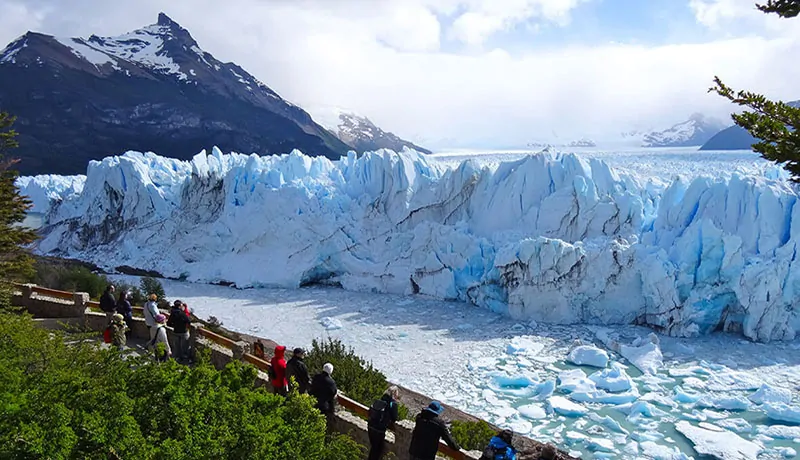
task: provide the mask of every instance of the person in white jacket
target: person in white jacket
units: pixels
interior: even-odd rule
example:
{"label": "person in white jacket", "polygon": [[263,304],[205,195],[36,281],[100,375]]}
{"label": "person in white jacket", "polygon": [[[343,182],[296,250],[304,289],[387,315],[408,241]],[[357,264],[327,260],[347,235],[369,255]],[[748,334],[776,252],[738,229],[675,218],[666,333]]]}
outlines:
{"label": "person in white jacket", "polygon": [[[150,343],[155,351],[155,356],[158,361],[167,361],[172,355],[172,353],[168,338],[166,324],[166,316],[162,314],[158,314],[155,318],[156,324],[156,331],[155,338]],[[158,345],[164,343],[164,351],[159,354]]]}
{"label": "person in white jacket", "polygon": [[157,324],[155,318],[160,312],[157,305],[157,294],[150,294],[148,300],[144,306],[144,317],[147,328],[148,327],[151,341],[155,338],[157,330]]}

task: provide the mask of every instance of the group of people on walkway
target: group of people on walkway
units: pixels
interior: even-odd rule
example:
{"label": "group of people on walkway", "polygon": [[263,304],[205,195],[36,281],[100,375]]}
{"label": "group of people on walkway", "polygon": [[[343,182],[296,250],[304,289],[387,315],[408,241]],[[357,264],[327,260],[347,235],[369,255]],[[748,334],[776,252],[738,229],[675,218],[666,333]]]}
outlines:
{"label": "group of people on walkway", "polygon": [[[153,350],[155,358],[159,361],[165,361],[173,357],[180,362],[189,362],[191,355],[189,348],[191,314],[187,304],[179,300],[175,300],[168,316],[162,313],[158,307],[158,295],[150,293],[144,305],[144,317],[145,323],[149,330],[150,339],[147,344],[148,349]],[[115,285],[109,284],[100,299],[100,309],[106,313],[109,322],[107,339],[113,346],[121,351],[125,349],[133,322],[132,296],[130,292],[120,292],[118,299],[114,299]]]}
{"label": "group of people on walkway", "polygon": [[[289,361],[285,360],[286,346],[279,345],[275,347],[268,372],[270,383],[275,393],[284,396],[295,389],[301,394],[308,394],[316,398],[316,408],[329,420],[334,414],[336,405],[337,387],[333,376],[333,365],[329,363],[324,364],[322,371],[311,377],[304,359],[306,354],[304,348],[295,348]],[[412,460],[434,460],[438,451],[441,439],[454,450],[460,450],[449,429],[440,416],[445,410],[439,401],[433,401],[416,416],[409,452]],[[385,448],[384,441],[387,429],[394,427],[399,418],[398,405],[399,390],[398,386],[392,386],[369,408],[368,419],[368,434],[370,445],[368,460],[379,460],[383,456]],[[503,430],[492,438],[484,452],[480,460],[517,460],[516,450],[512,446],[513,433],[509,430]]]}

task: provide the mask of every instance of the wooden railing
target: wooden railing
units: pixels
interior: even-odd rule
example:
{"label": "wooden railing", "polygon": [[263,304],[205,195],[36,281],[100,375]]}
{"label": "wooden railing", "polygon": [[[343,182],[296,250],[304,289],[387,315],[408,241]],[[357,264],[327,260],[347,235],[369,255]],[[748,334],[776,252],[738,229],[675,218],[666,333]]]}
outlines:
{"label": "wooden railing", "polygon": [[[197,327],[197,333],[203,337],[227,349],[232,350],[238,346],[237,342],[205,328],[201,327]],[[337,396],[337,401],[340,406],[350,412],[364,418],[368,417],[369,408],[341,394]],[[46,288],[38,286],[31,286],[31,292],[52,298],[74,300],[74,293]],[[251,364],[266,373],[271,366],[269,362],[254,355],[245,352],[242,356],[242,360]],[[471,460],[463,451],[456,451],[452,449],[444,443],[440,441],[439,452],[455,460]],[[99,302],[93,301],[88,301],[87,306],[92,309],[99,310]],[[141,315],[143,311],[143,307],[133,307],[134,313]],[[25,285],[15,283],[14,286],[18,289],[22,289]]]}

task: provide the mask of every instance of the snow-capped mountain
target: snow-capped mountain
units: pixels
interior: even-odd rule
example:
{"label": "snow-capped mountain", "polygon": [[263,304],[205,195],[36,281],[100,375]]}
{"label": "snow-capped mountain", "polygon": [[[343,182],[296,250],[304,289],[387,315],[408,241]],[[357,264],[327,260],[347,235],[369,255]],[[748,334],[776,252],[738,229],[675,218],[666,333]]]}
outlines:
{"label": "snow-capped mountain", "polygon": [[84,173],[88,161],[131,149],[156,151],[187,159],[201,149],[219,145],[227,150],[262,154],[287,153],[296,147],[311,154],[337,158],[348,150],[347,146],[312,120],[308,113],[287,101],[236,64],[222,62],[200,48],[189,32],[164,14],[160,14],[157,23],[116,37],[62,38],[30,32],[11,43],[0,54],[0,107],[18,117],[16,127],[20,134],[21,148],[14,153],[21,157],[21,173]]}
{"label": "snow-capped mountain", "polygon": [[387,132],[383,130],[366,117],[349,110],[327,107],[309,108],[312,117],[340,140],[358,152],[373,151],[386,148],[396,151],[400,151],[407,147],[422,153],[430,154],[431,151],[403,139],[391,132]]}
{"label": "snow-capped mountain", "polygon": [[701,146],[712,137],[720,131],[725,128],[724,124],[718,120],[696,113],[691,116],[688,120],[674,125],[668,129],[661,131],[653,131],[643,136],[642,147],[678,147]]}

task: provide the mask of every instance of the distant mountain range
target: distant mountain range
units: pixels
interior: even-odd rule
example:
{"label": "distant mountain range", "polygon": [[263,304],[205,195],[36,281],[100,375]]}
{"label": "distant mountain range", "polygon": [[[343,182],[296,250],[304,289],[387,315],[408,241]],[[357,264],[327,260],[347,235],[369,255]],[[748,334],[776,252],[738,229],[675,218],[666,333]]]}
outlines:
{"label": "distant mountain range", "polygon": [[712,118],[707,117],[699,113],[695,113],[687,120],[662,131],[653,131],[644,135],[642,141],[642,147],[678,147],[701,146],[726,126],[722,122]]}
{"label": "distant mountain range", "polygon": [[400,151],[405,147],[410,148],[422,153],[430,154],[431,151],[399,137],[393,133],[382,130],[366,117],[355,113],[351,111],[338,108],[311,108],[309,110],[315,119],[339,139],[357,152],[372,151],[384,148]]}
{"label": "distant mountain range", "polygon": [[[734,125],[722,130],[712,137],[705,143],[701,146],[700,150],[748,150],[759,140],[752,136],[744,128]],[[788,102],[787,104],[800,109],[800,100]]]}
{"label": "distant mountain range", "polygon": [[[48,173],[63,174],[85,173],[88,161],[131,150],[152,151],[167,156],[186,159],[215,145],[226,151],[266,154],[287,153],[296,148],[309,155],[337,159],[351,149],[365,144],[355,140],[345,142],[315,122],[306,111],[287,101],[236,64],[222,62],[200,48],[189,32],[164,14],[160,14],[157,23],[117,37],[61,38],[29,32],[7,46],[0,54],[0,108],[18,117],[15,127],[19,134],[20,147],[13,154],[22,159],[18,169],[24,175]],[[371,125],[377,139],[369,147],[396,145],[395,139]]]}

